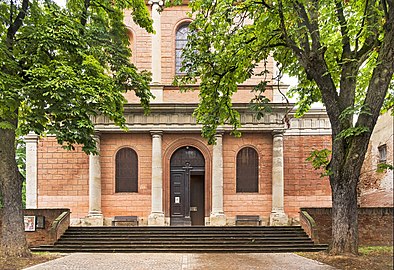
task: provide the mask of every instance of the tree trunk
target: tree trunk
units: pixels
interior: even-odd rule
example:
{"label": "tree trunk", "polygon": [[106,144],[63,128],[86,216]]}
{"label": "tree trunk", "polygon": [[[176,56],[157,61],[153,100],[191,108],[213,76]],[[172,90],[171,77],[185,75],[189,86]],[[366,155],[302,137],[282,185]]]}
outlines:
{"label": "tree trunk", "polygon": [[2,236],[0,248],[0,252],[3,256],[12,257],[27,257],[31,255],[27,245],[26,236],[24,230],[24,224],[22,206],[22,178],[20,177],[15,158],[15,131],[10,129],[0,129],[0,186],[3,199],[2,232]]}
{"label": "tree trunk", "polygon": [[357,200],[357,179],[354,179],[354,172],[350,173],[343,173],[337,177],[340,179],[336,179],[332,176],[331,184],[332,194],[332,242],[330,248],[330,254],[334,255],[347,253],[350,254],[358,254],[358,223]]}

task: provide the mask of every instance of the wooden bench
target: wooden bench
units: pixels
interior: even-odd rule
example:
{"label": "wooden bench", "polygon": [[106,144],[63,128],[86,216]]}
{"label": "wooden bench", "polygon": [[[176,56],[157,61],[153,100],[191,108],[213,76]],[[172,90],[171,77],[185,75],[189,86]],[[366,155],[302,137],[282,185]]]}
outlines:
{"label": "wooden bench", "polygon": [[115,216],[112,221],[112,226],[115,226],[120,223],[121,224],[123,223],[124,226],[138,226],[138,217],[136,216]]}
{"label": "wooden bench", "polygon": [[261,221],[260,216],[256,215],[238,215],[236,216],[235,225],[238,226],[259,226]]}

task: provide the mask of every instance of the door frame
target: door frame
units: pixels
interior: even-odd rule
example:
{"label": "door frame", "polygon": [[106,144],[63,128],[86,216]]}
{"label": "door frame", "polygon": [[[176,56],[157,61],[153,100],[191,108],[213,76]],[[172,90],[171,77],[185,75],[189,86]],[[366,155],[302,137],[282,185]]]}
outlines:
{"label": "door frame", "polygon": [[[205,171],[205,159],[202,154],[197,148],[189,146],[178,148],[172,155],[170,163],[170,214],[170,225],[179,226],[188,226],[192,225],[191,218],[191,195],[193,191],[191,189],[191,175],[194,174],[199,173],[203,175]],[[188,158],[186,154],[190,151],[196,155],[194,158]],[[203,200],[205,199],[205,192],[203,189]],[[205,219],[205,209],[203,209],[203,215]],[[180,202],[175,202],[177,198]]]}
{"label": "door frame", "polygon": [[192,134],[190,137],[184,137],[178,140],[168,139],[163,135],[163,145],[170,145],[165,150],[163,154],[163,208],[167,224],[170,224],[170,200],[171,196],[170,183],[170,176],[171,172],[170,163],[171,158],[175,151],[180,148],[188,146],[193,147],[199,150],[203,156],[205,160],[204,186],[205,198],[204,203],[205,207],[204,211],[205,221],[211,212],[211,205],[212,189],[211,185],[212,169],[212,147],[208,148],[206,144],[200,140],[200,134],[197,134],[194,138]]}

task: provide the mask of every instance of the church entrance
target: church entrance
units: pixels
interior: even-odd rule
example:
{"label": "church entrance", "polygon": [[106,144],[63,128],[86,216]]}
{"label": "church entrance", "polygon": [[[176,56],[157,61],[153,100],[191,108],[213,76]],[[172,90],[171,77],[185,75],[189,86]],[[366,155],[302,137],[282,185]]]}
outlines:
{"label": "church entrance", "polygon": [[205,209],[205,161],[203,156],[199,150],[193,147],[185,146],[187,147],[182,147],[175,151],[171,158],[170,163],[170,210],[171,226],[178,226],[204,225]]}

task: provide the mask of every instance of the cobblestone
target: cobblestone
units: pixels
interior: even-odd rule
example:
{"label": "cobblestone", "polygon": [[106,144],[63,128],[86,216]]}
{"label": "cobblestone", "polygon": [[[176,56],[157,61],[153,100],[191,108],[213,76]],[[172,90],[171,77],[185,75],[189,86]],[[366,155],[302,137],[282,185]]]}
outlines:
{"label": "cobblestone", "polygon": [[259,253],[211,254],[213,253],[201,254],[169,253],[74,253],[61,258],[28,268],[28,270],[54,269],[59,270],[99,270],[103,269],[108,270],[128,270],[132,269],[143,270],[219,270],[236,270],[240,269],[245,270],[263,269],[272,270],[336,270],[332,267],[291,253],[279,253],[263,254]]}

